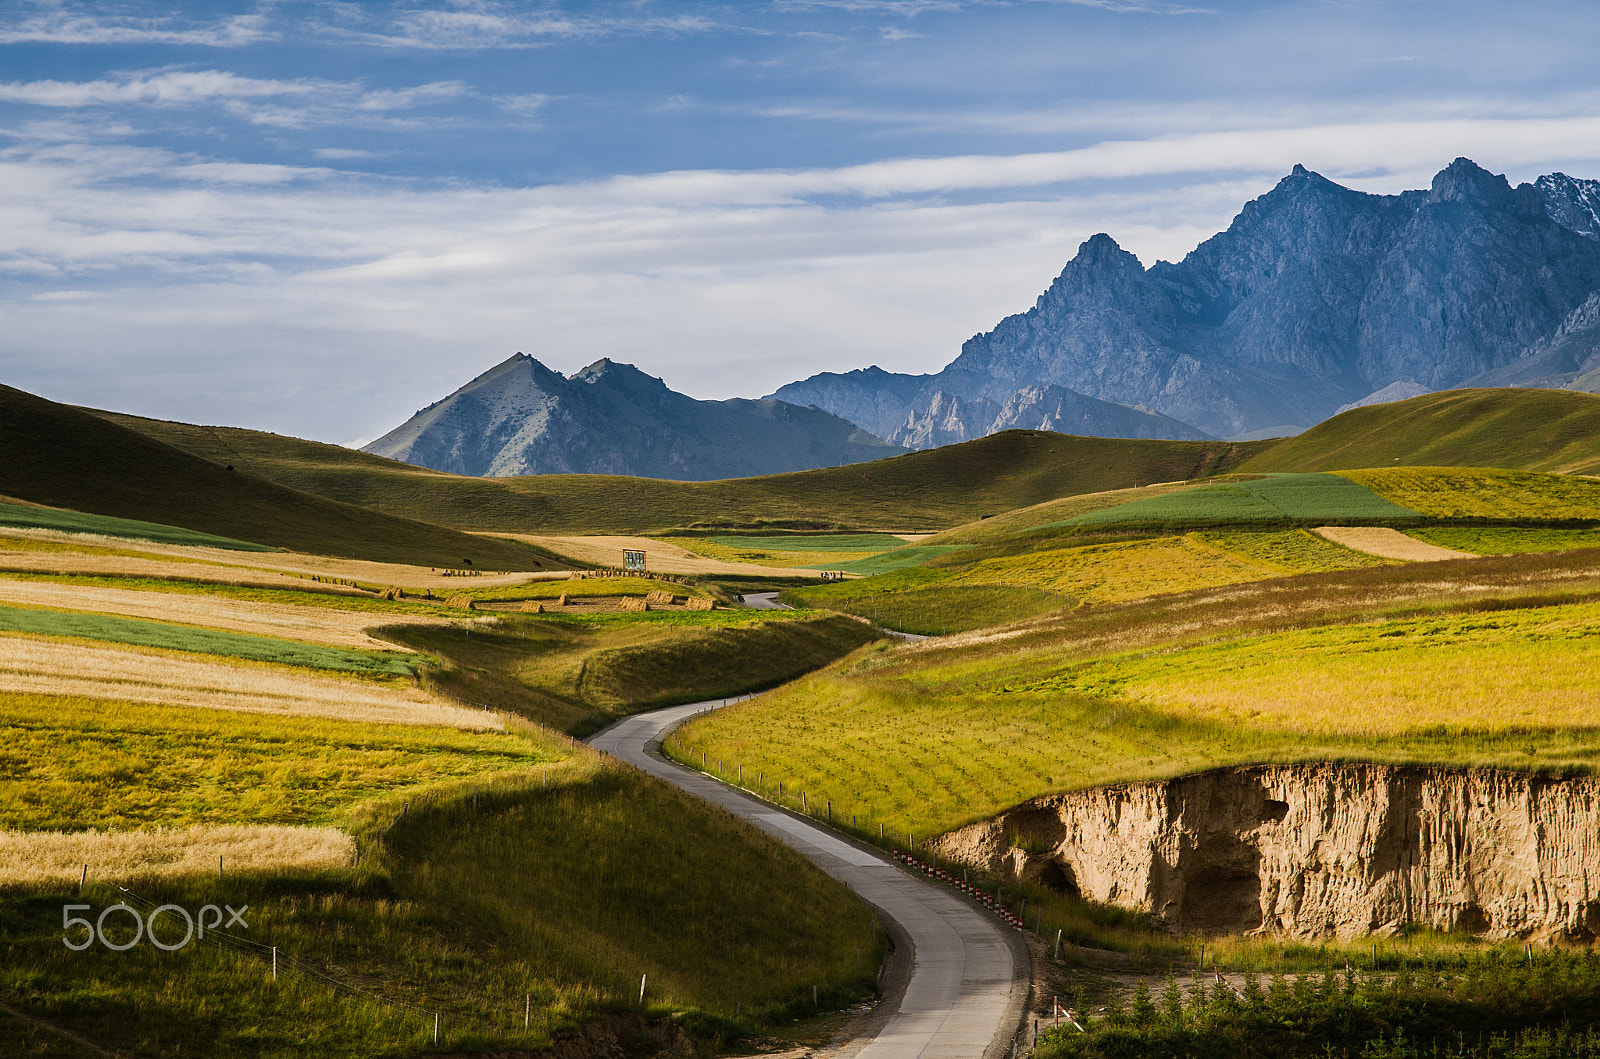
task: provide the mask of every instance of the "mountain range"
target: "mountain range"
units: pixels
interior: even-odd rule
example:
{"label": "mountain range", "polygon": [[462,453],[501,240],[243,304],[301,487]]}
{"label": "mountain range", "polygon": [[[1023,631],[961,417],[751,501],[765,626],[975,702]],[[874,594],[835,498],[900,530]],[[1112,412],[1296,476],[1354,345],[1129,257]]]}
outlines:
{"label": "mountain range", "polygon": [[1031,308],[970,339],[938,373],[912,376],[871,368],[813,375],[757,400],[698,401],[631,366],[604,359],[567,378],[519,352],[368,446],[364,451],[442,471],[483,476],[579,472],[699,480],[773,473],[869,460],[1022,428],[1103,437],[1236,440],[1294,434],[1343,410],[1458,387],[1525,386],[1600,391],[1600,182],[1555,173],[1518,186],[1460,157],[1435,176],[1429,189],[1384,196],[1352,190],[1299,166],[1178,263],[1157,262],[1148,269],[1104,232],[1087,240]]}
{"label": "mountain range", "polygon": [[531,357],[518,352],[362,449],[369,453],[441,471],[474,476],[580,473],[618,474],[692,481],[742,477],[873,460],[906,452],[832,414],[771,399],[700,401],[677,392],[632,366],[602,359],[567,378]]}
{"label": "mountain range", "polygon": [[874,368],[817,375],[779,388],[771,397],[822,408],[902,445],[955,441],[1018,423],[1007,415],[1043,387],[1065,402],[1076,396],[1147,409],[1219,437],[1305,428],[1387,389],[1402,397],[1464,385],[1567,385],[1600,365],[1596,294],[1600,287],[1600,182],[1553,174],[1517,187],[1461,157],[1436,175],[1429,190],[1382,196],[1351,190],[1299,166],[1178,263],[1159,262],[1147,269],[1105,233],[1087,240],[1033,307],[968,340],[955,360],[933,375],[903,375]]}

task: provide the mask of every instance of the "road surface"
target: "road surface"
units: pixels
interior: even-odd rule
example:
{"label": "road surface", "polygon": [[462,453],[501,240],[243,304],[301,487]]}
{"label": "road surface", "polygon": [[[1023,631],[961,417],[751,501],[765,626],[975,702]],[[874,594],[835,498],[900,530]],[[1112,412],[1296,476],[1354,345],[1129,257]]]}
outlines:
{"label": "road surface", "polygon": [[[858,894],[874,908],[897,939],[899,972],[890,977],[904,982],[903,992],[888,983],[877,1035],[846,1051],[858,1059],[998,1059],[1009,1054],[1013,1034],[1019,1030],[1029,979],[1025,948],[1011,928],[941,886],[933,885],[901,869],[876,850],[845,840],[840,835],[702,774],[664,760],[656,750],[667,731],[690,716],[721,705],[721,700],[660,710],[627,718],[588,739],[589,744],[738,816],[794,848]],[[912,955],[908,981],[900,954],[908,947]]]}

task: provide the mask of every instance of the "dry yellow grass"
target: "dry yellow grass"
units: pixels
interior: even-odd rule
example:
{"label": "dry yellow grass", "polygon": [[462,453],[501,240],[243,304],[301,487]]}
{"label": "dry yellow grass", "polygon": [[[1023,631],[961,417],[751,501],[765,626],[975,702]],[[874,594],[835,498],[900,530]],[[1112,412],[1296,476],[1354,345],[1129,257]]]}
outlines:
{"label": "dry yellow grass", "polygon": [[1318,527],[1313,532],[1332,542],[1353,550],[1386,558],[1407,561],[1435,561],[1476,557],[1473,553],[1458,551],[1423,542],[1391,528],[1381,527],[1330,527]]}
{"label": "dry yellow grass", "polygon": [[138,878],[168,878],[216,874],[220,855],[224,873],[309,869],[345,866],[353,862],[356,847],[350,836],[337,828],[269,825],[224,825],[132,831],[42,832],[0,831],[0,885],[74,884],[81,880],[86,864],[90,882],[118,882]]}
{"label": "dry yellow grass", "polygon": [[238,632],[364,650],[411,650],[405,647],[372,638],[364,629],[398,620],[411,624],[449,625],[449,619],[426,615],[389,617],[385,615],[320,607],[226,599],[197,594],[144,591],[0,578],[0,603],[109,614],[182,623]]}
{"label": "dry yellow grass", "polygon": [[731,561],[699,554],[680,544],[651,538],[628,536],[547,536],[524,534],[495,534],[527,542],[581,562],[621,567],[623,549],[646,551],[648,570],[668,574],[691,574],[724,573],[778,576],[821,576],[818,572]]}
{"label": "dry yellow grass", "polygon": [[1024,585],[1069,595],[1090,603],[1112,603],[1155,595],[1251,581],[1281,575],[1283,568],[1202,542],[1194,535],[1045,551],[981,561],[942,585]]}
{"label": "dry yellow grass", "polygon": [[292,667],[137,647],[94,644],[79,641],[14,634],[0,634],[0,688],[6,691],[324,718],[338,720],[440,726],[482,730],[504,728],[500,715],[456,706],[400,681],[384,682],[312,673]]}

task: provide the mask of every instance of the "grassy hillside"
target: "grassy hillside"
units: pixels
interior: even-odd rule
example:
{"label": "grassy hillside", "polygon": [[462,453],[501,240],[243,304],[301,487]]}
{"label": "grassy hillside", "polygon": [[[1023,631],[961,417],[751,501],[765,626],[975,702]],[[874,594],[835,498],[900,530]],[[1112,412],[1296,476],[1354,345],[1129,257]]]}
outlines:
{"label": "grassy hillside", "polygon": [[[1001,634],[878,650],[685,726],[671,746],[675,756],[715,760],[786,786],[898,834],[934,835],[1045,793],[1133,780],[1165,778],[1227,765],[1273,761],[1356,760],[1589,771],[1600,749],[1600,704],[1591,674],[1600,662],[1600,609],[1585,600],[1600,587],[1600,553],[1589,551],[1398,565],[1306,575],[1115,605],[1083,607]],[[1375,708],[1351,711],[1350,702],[1372,703]]]}
{"label": "grassy hillside", "polygon": [[1244,462],[1241,471],[1317,471],[1394,466],[1454,466],[1493,467],[1581,474],[1600,473],[1600,397],[1570,391],[1538,389],[1476,389],[1434,393],[1404,401],[1355,409],[1323,422],[1296,437],[1280,441]]}
{"label": "grassy hillside", "polygon": [[56,507],[183,528],[259,544],[321,554],[432,566],[460,566],[466,558],[479,568],[524,570],[561,564],[517,542],[481,538],[402,517],[367,510],[295,490],[239,468],[205,459],[92,414],[0,385],[0,495]]}
{"label": "grassy hillside", "polygon": [[[406,629],[440,641],[439,658],[340,649],[230,633],[229,624],[288,611],[315,625],[405,623],[407,603],[326,595],[318,584],[267,590],[158,577],[117,552],[93,548],[113,568],[92,578],[13,572],[4,585],[49,587],[61,611],[0,607],[0,648],[7,674],[0,709],[0,928],[8,947],[0,971],[0,1055],[395,1057],[432,1053],[435,1014],[450,1053],[567,1054],[561,1037],[586,1032],[598,1054],[717,1053],[723,1037],[787,1031],[797,1018],[835,1010],[871,991],[881,952],[869,909],[795,852],[719,811],[513,715],[542,696],[559,704],[565,676],[577,701],[625,711],[653,696],[698,697],[743,680],[775,681],[825,663],[876,635],[856,620],[791,614],[651,612],[578,619],[514,614]],[[247,925],[163,952],[149,938],[180,939],[183,913],[152,914],[163,903],[194,912],[207,903],[249,906]],[[105,946],[63,947],[62,905],[89,906],[88,919],[119,902],[148,916],[145,940],[135,941],[128,907],[104,920]],[[173,607],[189,624],[129,619],[92,610],[136,594]],[[83,1048],[13,1013],[86,1037]],[[490,703],[505,714],[460,706],[452,696]],[[93,546],[71,538],[49,542],[60,551]],[[410,675],[412,665],[430,670],[425,689]]]}
{"label": "grassy hillside", "polygon": [[488,480],[445,475],[341,448],[235,428],[198,427],[100,412],[100,417],[168,444],[296,489],[458,529],[559,534],[650,533],[689,527],[757,528],[763,524],[787,524],[795,528],[939,529],[1066,495],[1219,474],[1274,443],[1177,442],[1078,437],[1037,431],[1009,431],[967,443],[851,466],[727,481],[692,483],[598,475],[550,475]]}

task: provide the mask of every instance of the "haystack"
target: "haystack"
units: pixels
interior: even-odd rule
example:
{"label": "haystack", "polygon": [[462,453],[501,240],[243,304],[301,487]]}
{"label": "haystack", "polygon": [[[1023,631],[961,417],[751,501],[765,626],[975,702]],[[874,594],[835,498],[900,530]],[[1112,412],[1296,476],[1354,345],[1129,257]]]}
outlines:
{"label": "haystack", "polygon": [[674,597],[672,593],[664,590],[651,590],[645,598],[648,604],[665,605],[671,605],[674,601]]}
{"label": "haystack", "polygon": [[562,592],[557,599],[556,604],[563,607],[570,605],[569,601],[569,597],[566,592]]}
{"label": "haystack", "polygon": [[715,609],[715,601],[708,597],[690,597],[687,601],[686,608],[691,611],[710,611]]}
{"label": "haystack", "polygon": [[622,597],[620,609],[624,611],[639,612],[649,611],[650,607],[647,599],[633,596]]}
{"label": "haystack", "polygon": [[448,597],[445,601],[446,606],[459,609],[474,610],[478,608],[475,600],[468,596],[459,594]]}
{"label": "haystack", "polygon": [[531,613],[538,614],[544,612],[544,605],[538,601],[525,601],[521,607],[521,611],[525,613]]}

